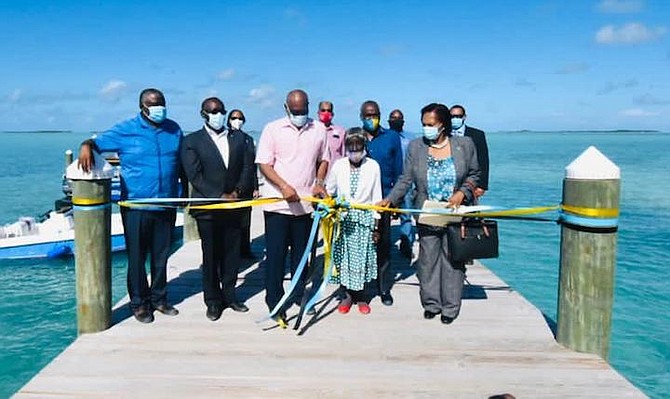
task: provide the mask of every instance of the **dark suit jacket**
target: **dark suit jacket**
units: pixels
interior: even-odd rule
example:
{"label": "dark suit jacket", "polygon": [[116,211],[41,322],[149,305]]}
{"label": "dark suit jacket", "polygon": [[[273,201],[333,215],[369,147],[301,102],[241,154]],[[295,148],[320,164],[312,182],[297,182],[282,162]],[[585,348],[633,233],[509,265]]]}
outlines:
{"label": "dark suit jacket", "polygon": [[[256,152],[254,139],[250,135],[245,132],[241,130],[237,130],[235,131],[231,131],[235,134],[239,134],[245,137],[247,144],[246,150],[250,153],[250,155],[255,161]],[[259,190],[258,173],[258,168],[257,164],[254,164],[253,181],[253,186],[252,190],[247,193],[242,193],[244,194],[242,198],[248,199],[252,199],[253,190]]]}
{"label": "dark suit jacket", "polygon": [[[398,180],[387,198],[394,204],[401,204],[405,193],[414,185],[416,189],[416,195],[414,201],[414,207],[419,210],[428,196],[427,162],[428,156],[428,145],[423,138],[418,138],[411,141],[408,148],[402,174]],[[456,189],[462,191],[465,195],[465,203],[471,203],[474,196],[474,188],[479,186],[480,171],[477,160],[475,145],[471,139],[464,137],[453,136],[449,138],[456,172]]]}
{"label": "dark suit jacket", "polygon": [[[245,198],[253,191],[255,164],[253,153],[249,151],[250,141],[250,137],[239,132],[228,134],[229,154],[228,168],[226,167],[216,145],[204,128],[184,137],[181,149],[181,160],[184,171],[192,187],[191,198],[221,198],[222,195],[237,192],[238,197]],[[202,217],[207,218],[212,217],[218,211],[198,210],[191,210],[191,214],[195,217]]]}
{"label": "dark suit jacket", "polygon": [[481,130],[466,125],[465,134],[466,137],[470,137],[474,142],[476,149],[479,166],[481,173],[478,186],[485,190],[488,190],[489,176],[489,159],[488,148],[485,133]]}

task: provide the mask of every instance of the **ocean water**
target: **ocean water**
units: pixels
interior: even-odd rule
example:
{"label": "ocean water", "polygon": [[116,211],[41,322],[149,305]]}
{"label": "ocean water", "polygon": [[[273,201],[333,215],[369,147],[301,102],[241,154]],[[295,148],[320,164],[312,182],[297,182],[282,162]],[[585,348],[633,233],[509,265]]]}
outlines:
{"label": "ocean water", "polygon": [[[561,187],[565,167],[590,145],[594,145],[621,168],[622,180],[621,214],[618,241],[615,300],[610,361],[614,367],[652,398],[670,398],[670,274],[665,266],[670,254],[670,175],[665,167],[670,158],[665,152],[670,146],[670,134],[660,133],[554,132],[501,132],[488,134],[492,165],[490,190],[483,201],[487,204],[514,207],[557,205],[561,200]],[[0,398],[9,397],[74,340],[76,333],[73,259],[50,261],[0,261]],[[19,216],[44,214],[61,195],[60,188],[64,150],[76,148],[88,134],[70,133],[0,133],[3,145],[0,149],[0,185],[6,194],[0,197],[0,224],[14,222]],[[553,223],[500,220],[500,258],[484,262],[509,284],[525,296],[550,318],[555,320],[556,312],[560,227]],[[113,293],[115,302],[125,295],[125,260],[122,254],[113,259]]]}

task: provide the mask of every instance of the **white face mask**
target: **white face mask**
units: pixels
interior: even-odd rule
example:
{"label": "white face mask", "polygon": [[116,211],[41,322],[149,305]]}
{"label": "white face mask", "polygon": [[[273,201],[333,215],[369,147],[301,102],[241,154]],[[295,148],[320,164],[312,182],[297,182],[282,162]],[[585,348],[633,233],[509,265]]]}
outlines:
{"label": "white face mask", "polygon": [[347,151],[347,155],[351,163],[357,164],[361,162],[362,160],[367,154],[365,150],[360,150],[362,151]]}
{"label": "white face mask", "polygon": [[221,113],[217,113],[213,114],[207,114],[208,116],[208,125],[213,129],[219,131],[223,128],[225,121],[225,115]]}
{"label": "white face mask", "polygon": [[285,103],[284,107],[291,123],[299,129],[301,129],[307,122],[308,117],[307,114],[303,115],[296,115],[292,114],[289,107]]}
{"label": "white face mask", "polygon": [[292,124],[298,128],[301,128],[306,124],[307,120],[307,115],[294,115],[289,113],[289,118]]}
{"label": "white face mask", "polygon": [[231,129],[236,130],[241,130],[242,126],[244,125],[244,121],[240,119],[231,119],[230,121]]}

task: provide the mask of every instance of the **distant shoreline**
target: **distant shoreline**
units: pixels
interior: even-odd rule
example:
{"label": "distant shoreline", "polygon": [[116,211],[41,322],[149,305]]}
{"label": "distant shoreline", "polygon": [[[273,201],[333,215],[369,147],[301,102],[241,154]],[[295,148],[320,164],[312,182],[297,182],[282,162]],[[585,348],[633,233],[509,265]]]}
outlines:
{"label": "distant shoreline", "polygon": [[0,131],[0,133],[72,133],[72,131],[70,130],[10,130],[6,131]]}
{"label": "distant shoreline", "polygon": [[533,130],[524,129],[520,130],[499,131],[499,132],[514,133],[663,133],[659,130],[645,129],[641,130],[635,129],[627,129],[605,130],[594,130],[590,129],[576,130]]}

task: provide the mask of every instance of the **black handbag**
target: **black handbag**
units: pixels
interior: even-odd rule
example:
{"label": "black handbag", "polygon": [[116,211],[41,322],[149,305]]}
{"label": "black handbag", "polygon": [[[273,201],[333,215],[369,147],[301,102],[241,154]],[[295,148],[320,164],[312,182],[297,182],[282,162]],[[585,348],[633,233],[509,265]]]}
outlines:
{"label": "black handbag", "polygon": [[474,218],[465,218],[461,223],[447,224],[447,237],[450,259],[456,262],[465,262],[473,259],[498,258],[498,230],[496,221]]}

